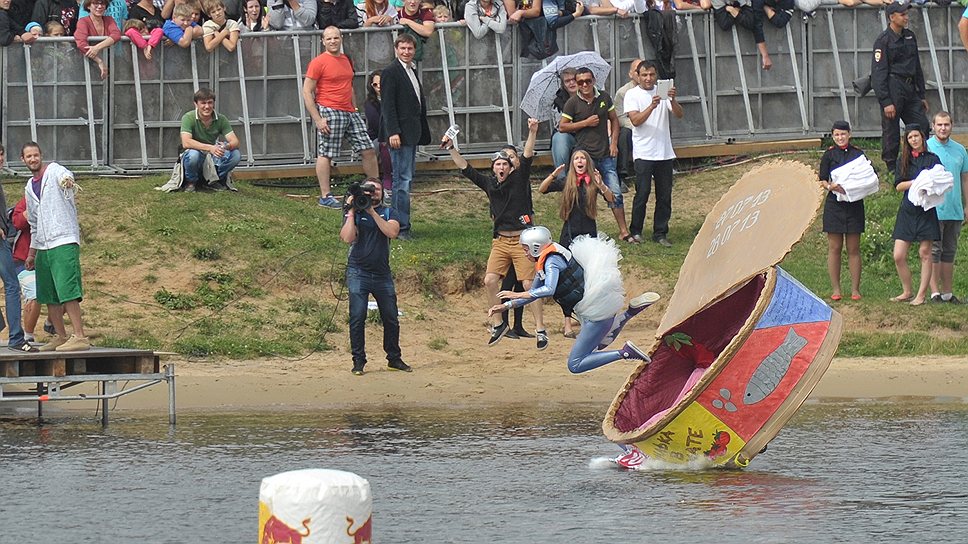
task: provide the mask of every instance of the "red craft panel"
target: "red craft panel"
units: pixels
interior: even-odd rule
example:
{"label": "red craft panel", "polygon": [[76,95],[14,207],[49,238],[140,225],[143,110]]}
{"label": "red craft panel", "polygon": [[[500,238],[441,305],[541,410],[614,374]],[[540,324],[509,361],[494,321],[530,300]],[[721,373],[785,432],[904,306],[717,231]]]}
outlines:
{"label": "red craft panel", "polygon": [[815,357],[828,331],[829,321],[792,325],[794,332],[807,340],[807,344],[794,356],[787,371],[775,388],[759,401],[748,405],[744,402],[750,380],[767,357],[785,341],[791,327],[787,325],[753,331],[751,335],[725,368],[697,399],[699,403],[736,432],[745,441],[751,438],[775,412],[782,402],[787,398]]}

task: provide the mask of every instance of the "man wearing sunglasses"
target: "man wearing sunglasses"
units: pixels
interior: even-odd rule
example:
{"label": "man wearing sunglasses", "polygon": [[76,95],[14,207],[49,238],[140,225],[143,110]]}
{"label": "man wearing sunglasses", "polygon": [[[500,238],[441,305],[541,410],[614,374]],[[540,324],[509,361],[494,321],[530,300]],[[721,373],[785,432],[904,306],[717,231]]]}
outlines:
{"label": "man wearing sunglasses", "polygon": [[618,225],[620,238],[630,243],[638,243],[629,233],[625,216],[623,199],[616,167],[620,126],[617,114],[611,97],[603,90],[596,88],[594,75],[588,67],[578,68],[576,76],[579,91],[565,105],[559,126],[561,132],[574,134],[577,142],[576,149],[587,150],[606,185],[615,196],[614,201],[607,204],[612,211]]}
{"label": "man wearing sunglasses", "polygon": [[[503,149],[492,156],[491,176],[481,173],[468,164],[455,147],[451,138],[445,135],[441,141],[441,147],[449,149],[452,158],[462,175],[486,192],[490,205],[490,213],[493,221],[492,244],[484,281],[489,299],[489,308],[501,303],[497,296],[503,278],[513,266],[518,279],[522,281],[525,290],[530,289],[536,270],[520,249],[520,235],[523,230],[533,225],[530,173],[539,121],[533,118],[528,120],[529,133],[519,165],[515,165],[511,153]],[[509,325],[499,312],[492,316],[492,333],[487,345],[495,345],[509,332]],[[541,304],[532,306],[536,324],[537,350],[544,350],[548,344],[548,337],[544,327]]]}

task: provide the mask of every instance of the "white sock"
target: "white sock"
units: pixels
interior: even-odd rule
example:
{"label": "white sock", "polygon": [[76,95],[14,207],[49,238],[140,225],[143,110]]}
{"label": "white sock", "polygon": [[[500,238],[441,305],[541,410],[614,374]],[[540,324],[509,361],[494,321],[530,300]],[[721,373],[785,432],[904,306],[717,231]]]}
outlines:
{"label": "white sock", "polygon": [[946,293],[941,295],[941,299],[944,301],[948,301],[952,299],[953,293]]}

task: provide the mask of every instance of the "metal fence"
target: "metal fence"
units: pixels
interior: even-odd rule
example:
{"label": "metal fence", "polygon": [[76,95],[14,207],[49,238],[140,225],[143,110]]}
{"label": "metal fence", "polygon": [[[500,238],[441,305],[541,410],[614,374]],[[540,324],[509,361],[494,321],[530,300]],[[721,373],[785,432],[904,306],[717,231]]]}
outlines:
{"label": "metal fence", "polygon": [[[41,39],[32,46],[0,48],[0,138],[14,151],[27,139],[42,142],[46,158],[69,165],[123,172],[168,169],[178,155],[180,117],[192,107],[192,93],[202,85],[216,89],[218,112],[227,115],[241,141],[245,167],[295,166],[314,162],[317,135],[302,104],[301,85],[308,62],[321,52],[320,32],[242,34],[237,51],[207,53],[197,40],[190,48],[158,48],[150,62],[126,39],[108,50],[109,79],[101,81],[92,63],[81,57],[70,38]],[[828,7],[804,19],[796,16],[785,29],[765,28],[774,69],[764,72],[752,36],[744,31],[721,32],[708,13],[678,13],[677,86],[686,115],[672,126],[675,144],[815,136],[826,133],[835,119],[849,119],[858,135],[880,135],[879,109],[873,96],[856,97],[850,82],[869,72],[872,42],[887,23],[882,10]],[[440,25],[425,45],[419,72],[427,99],[431,130],[436,134],[455,122],[462,126],[462,148],[469,154],[491,151],[500,144],[521,140],[526,131],[526,116],[517,106],[533,74],[546,63],[521,57],[518,29],[478,40],[457,23]],[[932,109],[948,109],[957,121],[968,108],[968,60],[956,29],[962,8],[926,7],[912,11],[910,28],[918,35]],[[614,66],[604,88],[612,93],[625,82],[630,60],[653,57],[654,52],[639,18],[582,17],[557,32],[561,55],[594,49]],[[397,29],[368,28],[344,32],[344,49],[355,62],[357,103],[363,104],[366,74],[393,61],[392,44]],[[418,156],[431,161],[442,153],[430,145]],[[347,149],[335,162],[355,161]],[[538,139],[547,139],[547,126]]]}

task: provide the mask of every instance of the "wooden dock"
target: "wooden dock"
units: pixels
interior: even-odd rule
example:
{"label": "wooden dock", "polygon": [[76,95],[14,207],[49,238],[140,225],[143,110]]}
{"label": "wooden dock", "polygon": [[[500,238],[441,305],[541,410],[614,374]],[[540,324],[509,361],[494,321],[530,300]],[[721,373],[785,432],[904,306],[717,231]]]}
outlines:
{"label": "wooden dock", "polygon": [[[169,423],[175,424],[174,364],[161,365],[159,354],[152,351],[120,348],[94,347],[88,351],[19,353],[9,350],[0,350],[0,401],[37,401],[38,418],[42,417],[44,403],[52,401],[75,400],[102,400],[102,425],[108,425],[108,401],[165,381],[169,388]],[[98,394],[65,395],[65,390],[80,384],[94,382],[100,386]],[[23,390],[23,385],[32,385],[34,389]],[[119,382],[125,382],[119,388]]]}

